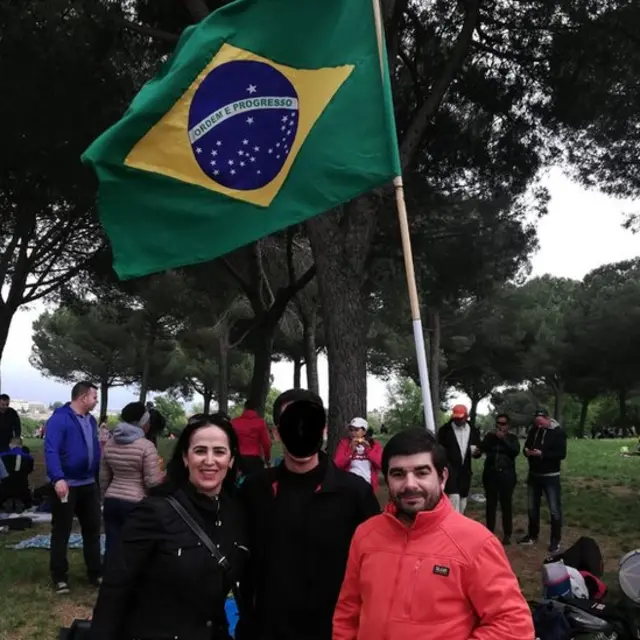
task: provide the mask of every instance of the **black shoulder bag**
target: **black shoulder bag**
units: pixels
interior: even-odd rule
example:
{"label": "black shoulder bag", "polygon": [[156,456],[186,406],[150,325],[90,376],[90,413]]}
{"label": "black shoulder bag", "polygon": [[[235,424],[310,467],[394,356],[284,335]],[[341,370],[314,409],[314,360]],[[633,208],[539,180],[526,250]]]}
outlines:
{"label": "black shoulder bag", "polygon": [[231,567],[228,560],[220,551],[206,533],[182,505],[181,503],[172,496],[167,496],[167,501],[197,537],[216,560],[218,565],[231,581],[231,589],[239,612],[242,612],[242,602],[239,590],[239,583],[232,578],[231,571]]}

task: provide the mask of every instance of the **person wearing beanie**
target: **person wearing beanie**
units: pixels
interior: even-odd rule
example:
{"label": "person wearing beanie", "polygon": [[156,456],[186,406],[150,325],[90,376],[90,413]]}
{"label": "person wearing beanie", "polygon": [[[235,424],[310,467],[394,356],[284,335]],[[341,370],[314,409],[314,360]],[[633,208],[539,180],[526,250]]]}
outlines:
{"label": "person wearing beanie", "polygon": [[455,510],[464,514],[471,485],[472,471],[472,458],[481,456],[480,446],[481,442],[478,430],[469,424],[467,407],[460,404],[453,407],[451,418],[438,432],[438,441],[445,450],[448,462],[449,472],[445,490]]}
{"label": "person wearing beanie", "polygon": [[120,541],[123,526],[129,514],[147,494],[149,489],[159,484],[162,480],[158,454],[154,444],[145,437],[150,425],[150,414],[142,402],[134,402],[125,406],[121,413],[121,421],[113,432],[113,436],[105,445],[101,462],[99,483],[104,503],[103,513],[105,528],[105,557],[108,559]]}
{"label": "person wearing beanie", "polygon": [[235,634],[235,640],[332,640],[332,617],[344,575],[351,540],[357,526],[381,511],[370,484],[360,477],[337,468],[331,459],[321,451],[326,423],[326,416],[322,401],[316,394],[306,390],[294,389],[284,393],[274,402],[273,417],[277,435],[283,446],[283,460],[278,466],[260,471],[247,477],[239,492],[246,511],[251,554],[248,575],[240,586],[244,605]]}

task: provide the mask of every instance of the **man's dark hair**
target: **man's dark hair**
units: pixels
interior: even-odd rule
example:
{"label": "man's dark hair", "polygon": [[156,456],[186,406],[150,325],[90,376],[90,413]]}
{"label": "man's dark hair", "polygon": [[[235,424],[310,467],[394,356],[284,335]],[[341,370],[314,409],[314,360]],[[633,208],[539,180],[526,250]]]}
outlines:
{"label": "man's dark hair", "polygon": [[276,398],[273,407],[273,421],[276,426],[279,424],[283,405],[300,401],[307,401],[323,407],[323,401],[317,394],[311,391],[303,389],[291,389],[286,391]]}
{"label": "man's dark hair", "polygon": [[447,466],[447,459],[445,449],[437,443],[434,435],[422,428],[411,428],[400,432],[392,437],[388,442],[384,448],[382,458],[382,470],[385,477],[387,477],[391,458],[397,456],[408,456],[423,453],[431,453],[434,465],[439,477],[442,477],[444,470]]}
{"label": "man's dark hair", "polygon": [[244,404],[244,410],[246,410],[257,411],[257,407],[255,402],[251,400],[247,399],[245,403]]}
{"label": "man's dark hair", "polygon": [[80,381],[73,386],[71,393],[71,397],[72,401],[77,399],[88,393],[92,389],[99,389],[96,385],[89,381]]}
{"label": "man's dark hair", "polygon": [[508,414],[506,413],[499,413],[495,416],[495,420],[496,422],[501,419],[502,419],[506,420],[507,423],[510,423],[510,419]]}
{"label": "man's dark hair", "polygon": [[4,394],[0,394],[0,401],[5,401],[9,402],[10,400],[10,398],[8,394],[2,393]]}

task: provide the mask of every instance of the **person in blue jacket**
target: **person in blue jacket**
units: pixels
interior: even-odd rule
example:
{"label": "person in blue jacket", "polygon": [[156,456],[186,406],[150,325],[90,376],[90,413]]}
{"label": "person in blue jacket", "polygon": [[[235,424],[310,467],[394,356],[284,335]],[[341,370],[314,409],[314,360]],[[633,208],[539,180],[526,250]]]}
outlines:
{"label": "person in blue jacket", "polygon": [[101,581],[101,561],[100,534],[101,520],[99,490],[96,480],[100,464],[100,450],[96,420],[90,413],[97,405],[97,387],[90,382],[79,382],[72,389],[71,402],[56,410],[48,420],[44,443],[45,460],[47,476],[53,486],[50,568],[54,589],[59,594],[69,593],[67,549],[75,514],[78,519],[82,533],[84,558],[90,583],[98,587]]}

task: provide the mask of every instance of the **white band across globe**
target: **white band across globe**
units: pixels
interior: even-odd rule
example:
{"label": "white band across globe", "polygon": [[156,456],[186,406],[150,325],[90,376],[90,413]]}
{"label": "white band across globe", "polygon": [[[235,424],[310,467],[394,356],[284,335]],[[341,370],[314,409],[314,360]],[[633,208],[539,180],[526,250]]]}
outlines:
{"label": "white band across globe", "polygon": [[216,110],[204,118],[189,130],[189,139],[192,144],[214,129],[218,125],[228,119],[238,115],[260,109],[288,109],[294,111],[298,111],[298,99],[290,97],[260,97],[244,99],[230,103]]}

